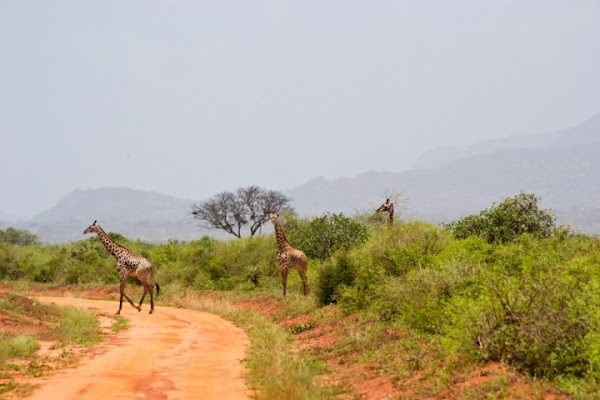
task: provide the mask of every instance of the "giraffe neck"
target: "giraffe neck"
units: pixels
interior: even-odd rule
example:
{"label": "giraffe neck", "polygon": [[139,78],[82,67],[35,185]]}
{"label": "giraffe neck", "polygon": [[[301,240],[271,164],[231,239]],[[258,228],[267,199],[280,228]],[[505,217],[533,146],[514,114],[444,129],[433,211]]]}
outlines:
{"label": "giraffe neck", "polygon": [[98,226],[97,234],[100,240],[105,247],[111,255],[117,259],[119,259],[119,257],[125,249],[112,240],[100,226]]}
{"label": "giraffe neck", "polygon": [[394,212],[392,208],[389,212],[389,216],[388,221],[389,224],[393,224],[393,220]]}
{"label": "giraffe neck", "polygon": [[277,244],[279,252],[282,253],[290,250],[293,249],[293,248],[288,241],[278,221],[273,221],[273,223],[275,230]]}

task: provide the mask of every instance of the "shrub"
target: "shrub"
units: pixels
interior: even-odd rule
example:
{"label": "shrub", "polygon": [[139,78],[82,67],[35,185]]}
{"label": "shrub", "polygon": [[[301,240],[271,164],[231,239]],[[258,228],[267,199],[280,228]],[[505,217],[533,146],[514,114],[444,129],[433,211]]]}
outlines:
{"label": "shrub", "polygon": [[355,280],[356,268],[351,259],[346,252],[339,252],[332,258],[324,262],[318,270],[315,291],[316,300],[318,305],[326,305],[332,303],[336,303],[341,290],[345,287],[352,286]]}
{"label": "shrub", "polygon": [[522,192],[512,198],[506,198],[499,204],[495,204],[491,208],[481,211],[479,215],[471,215],[448,225],[448,227],[455,237],[463,239],[473,235],[481,237],[490,243],[506,243],[513,240],[518,236],[527,233],[540,237],[549,237],[554,228],[555,216],[552,210],[541,210],[538,205],[539,198],[532,194]]}
{"label": "shrub", "polygon": [[382,284],[376,287],[373,294],[374,300],[373,308],[380,319],[386,321],[401,321],[406,327],[418,332],[432,334],[445,334],[447,309],[446,304],[455,296],[463,295],[475,296],[480,290],[477,281],[482,272],[478,264],[455,262],[445,262],[447,263],[426,268],[413,270],[404,277],[391,277]]}
{"label": "shrub", "polygon": [[23,271],[19,268],[18,262],[18,258],[20,253],[19,249],[15,245],[5,242],[0,244],[0,279],[9,279],[14,280],[21,279],[25,275]]}
{"label": "shrub", "polygon": [[19,246],[23,246],[34,245],[39,243],[37,235],[33,234],[26,230],[19,230],[9,226],[6,230],[0,230],[0,242],[4,242]]}
{"label": "shrub", "polygon": [[247,288],[249,284],[255,286],[259,285],[261,281],[264,277],[276,276],[278,272],[276,260],[277,260],[277,249],[276,242],[273,237],[269,236],[261,236],[249,237],[223,242],[215,249],[215,254],[212,262],[202,269],[208,272],[212,279],[220,282],[217,288],[226,289],[232,289],[239,284],[243,284]]}
{"label": "shrub", "polygon": [[433,224],[417,221],[412,221],[396,224],[392,227],[383,227],[375,230],[373,237],[368,246],[374,264],[380,264],[388,275],[395,276],[401,276],[406,274],[414,268],[420,268],[430,265],[434,260],[436,255],[443,250],[449,239],[448,234],[445,230]]}
{"label": "shrub", "polygon": [[316,217],[307,222],[305,221],[300,222],[289,217],[282,219],[282,224],[290,241],[295,247],[304,251],[308,257],[323,260],[329,257],[339,250],[347,250],[368,240],[369,234],[367,227],[351,218],[347,217],[342,214],[330,214],[328,213],[320,217]]}
{"label": "shrub", "polygon": [[587,344],[585,340],[593,326],[590,322],[598,309],[599,301],[596,291],[582,289],[599,280],[595,265],[581,259],[566,259],[563,249],[557,249],[556,239],[540,240],[531,235],[525,235],[518,242],[499,247],[487,266],[487,270],[478,278],[482,289],[473,296],[463,293],[449,301],[447,313],[449,337],[464,350],[485,360],[506,361],[520,370],[534,376],[552,377],[562,375],[583,376],[590,366],[585,354],[591,343]]}

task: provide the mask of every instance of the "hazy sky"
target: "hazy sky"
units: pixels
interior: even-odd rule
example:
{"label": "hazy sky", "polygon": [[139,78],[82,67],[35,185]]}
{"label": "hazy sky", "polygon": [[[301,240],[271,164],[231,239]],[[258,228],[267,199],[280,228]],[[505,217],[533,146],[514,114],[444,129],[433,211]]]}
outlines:
{"label": "hazy sky", "polygon": [[28,217],[50,207],[72,190],[113,186],[149,190],[195,200],[223,191],[253,184],[282,191],[317,177],[352,176],[370,170],[402,171],[410,167],[422,152],[439,146],[467,144],[517,133],[553,130],[572,126],[600,111],[600,0],[534,0],[256,1],[123,1],[52,1],[0,0],[0,155],[1,181],[0,212]]}

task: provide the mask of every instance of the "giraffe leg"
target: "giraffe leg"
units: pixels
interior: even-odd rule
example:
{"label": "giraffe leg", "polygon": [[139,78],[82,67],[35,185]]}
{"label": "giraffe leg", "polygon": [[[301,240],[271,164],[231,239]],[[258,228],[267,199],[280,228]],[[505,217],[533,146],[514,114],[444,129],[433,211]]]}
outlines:
{"label": "giraffe leg", "polygon": [[139,311],[141,311],[141,306],[144,300],[147,293],[150,292],[151,296],[151,301],[152,299],[152,291],[151,274],[151,270],[146,270],[138,274],[138,279],[144,288],[144,291],[139,303],[138,308]]}
{"label": "giraffe leg", "polygon": [[122,308],[123,296],[132,306],[140,311],[141,310],[137,307],[135,305],[130,298],[126,295],[125,291],[126,277],[127,279],[126,275],[121,281],[120,292],[120,302],[119,309],[117,313],[119,315]]}
{"label": "giraffe leg", "polygon": [[303,287],[303,294],[306,296],[308,293],[309,292],[308,281],[306,274],[306,270],[304,269],[300,269],[302,270],[298,270],[298,272],[302,281]]}
{"label": "giraffe leg", "polygon": [[150,294],[151,310],[150,308],[149,314],[152,314],[154,309],[153,296],[153,287],[151,283],[149,283],[149,289],[148,289]]}
{"label": "giraffe leg", "polygon": [[122,307],[123,295],[121,292],[120,297],[119,308],[117,312],[116,313],[116,314],[120,314]]}
{"label": "giraffe leg", "polygon": [[286,268],[281,268],[282,281],[283,293],[283,297],[284,301],[286,297],[287,276],[288,274],[288,269]]}
{"label": "giraffe leg", "polygon": [[120,287],[120,295],[119,308],[116,314],[120,314],[122,307],[124,293],[125,281],[122,277]]}
{"label": "giraffe leg", "polygon": [[147,284],[143,283],[144,290],[143,294],[138,305],[138,308],[141,312],[141,306],[146,295],[146,294],[149,290]]}

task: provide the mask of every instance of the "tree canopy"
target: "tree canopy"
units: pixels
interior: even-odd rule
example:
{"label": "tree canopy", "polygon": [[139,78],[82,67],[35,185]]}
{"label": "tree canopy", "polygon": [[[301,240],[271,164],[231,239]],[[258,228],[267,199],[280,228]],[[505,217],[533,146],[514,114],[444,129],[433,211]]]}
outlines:
{"label": "tree canopy", "polygon": [[234,192],[226,191],[217,194],[205,201],[192,206],[191,215],[198,220],[200,226],[210,229],[220,229],[239,238],[242,236],[242,229],[248,225],[251,237],[259,232],[264,224],[269,221],[268,212],[280,213],[284,208],[290,209],[289,203],[290,199],[280,192],[266,189],[255,186],[250,186],[238,189]]}
{"label": "tree canopy", "polygon": [[0,242],[6,242],[10,243],[14,245],[23,246],[38,244],[38,235],[33,234],[26,230],[19,230],[9,226],[6,230],[0,230]]}

